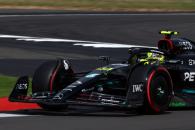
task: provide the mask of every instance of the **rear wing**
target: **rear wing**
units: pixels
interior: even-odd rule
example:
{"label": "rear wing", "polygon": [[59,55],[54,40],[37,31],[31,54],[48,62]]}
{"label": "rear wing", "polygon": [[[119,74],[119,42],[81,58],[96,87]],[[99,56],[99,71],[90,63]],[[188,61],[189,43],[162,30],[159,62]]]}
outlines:
{"label": "rear wing", "polygon": [[162,31],[164,30],[161,31],[158,33],[164,35],[164,39],[171,39],[172,35],[178,35],[179,33],[180,32],[172,31]]}

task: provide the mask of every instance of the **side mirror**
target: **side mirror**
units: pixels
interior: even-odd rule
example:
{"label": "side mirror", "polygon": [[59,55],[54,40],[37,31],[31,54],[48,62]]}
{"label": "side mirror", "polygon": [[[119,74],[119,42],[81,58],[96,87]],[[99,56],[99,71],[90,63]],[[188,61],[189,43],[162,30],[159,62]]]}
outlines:
{"label": "side mirror", "polygon": [[110,62],[110,57],[108,56],[99,56],[98,60],[102,61],[103,64],[104,62],[107,66]]}

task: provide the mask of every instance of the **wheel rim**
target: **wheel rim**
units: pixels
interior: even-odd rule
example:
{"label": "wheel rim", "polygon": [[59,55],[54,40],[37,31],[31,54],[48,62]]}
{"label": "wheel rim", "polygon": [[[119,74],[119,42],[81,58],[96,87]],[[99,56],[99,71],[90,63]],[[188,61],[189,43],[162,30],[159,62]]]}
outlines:
{"label": "wheel rim", "polygon": [[158,70],[153,70],[150,75],[148,79],[147,86],[147,98],[148,104],[151,110],[158,113],[159,112],[164,111],[168,106],[172,96],[172,82],[170,78],[170,76],[166,69],[162,68],[158,68]]}
{"label": "wheel rim", "polygon": [[169,101],[169,96],[170,94],[167,81],[166,80],[163,76],[159,75],[160,76],[156,76],[151,82],[150,89],[151,98],[153,102],[153,103],[157,108],[166,106]]}

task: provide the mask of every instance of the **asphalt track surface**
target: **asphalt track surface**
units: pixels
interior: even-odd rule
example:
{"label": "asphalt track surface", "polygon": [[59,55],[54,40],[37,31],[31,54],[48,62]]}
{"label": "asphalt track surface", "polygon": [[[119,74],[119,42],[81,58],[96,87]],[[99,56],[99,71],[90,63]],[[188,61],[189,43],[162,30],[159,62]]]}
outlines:
{"label": "asphalt track surface", "polygon": [[[181,32],[180,37],[184,36],[193,40],[195,35],[195,14],[113,14],[76,14],[72,13],[68,14],[57,13],[50,15],[46,12],[33,14],[28,12],[24,14],[19,12],[18,14],[2,12],[0,16],[0,34],[11,35],[48,38],[67,39],[89,41],[106,42],[138,45],[155,46],[157,42],[161,37],[157,32],[162,29],[169,29]],[[169,111],[162,115],[138,115],[133,112],[119,112],[121,111],[112,112],[94,108],[87,109],[83,107],[80,111],[76,108],[69,108],[69,111],[59,112],[49,112],[41,110],[29,110],[13,112],[9,112],[12,114],[23,114],[29,116],[19,117],[0,118],[0,129],[11,130],[9,129],[20,130],[46,130],[60,129],[75,130],[116,130],[120,129],[145,130],[195,130],[195,110],[191,109],[192,110]],[[8,75],[32,75],[36,67],[46,60],[51,60],[60,57],[70,58],[76,71],[80,71],[93,68],[99,65],[97,58],[101,55],[110,55],[113,61],[119,61],[128,57],[127,48],[122,49],[85,47],[81,46],[75,46],[73,42],[36,42],[32,40],[24,40],[13,38],[0,38],[0,73]]]}

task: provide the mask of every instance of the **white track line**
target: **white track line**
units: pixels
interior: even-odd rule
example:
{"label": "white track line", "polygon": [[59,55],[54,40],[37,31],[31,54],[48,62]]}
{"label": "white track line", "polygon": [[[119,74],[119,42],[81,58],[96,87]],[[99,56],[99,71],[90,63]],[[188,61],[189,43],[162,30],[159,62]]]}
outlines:
{"label": "white track line", "polygon": [[29,116],[29,115],[15,114],[10,114],[4,113],[0,113],[0,118],[13,117],[22,117]]}
{"label": "white track line", "polygon": [[58,42],[71,43],[76,46],[90,47],[97,48],[123,48],[140,47],[150,48],[154,48],[156,47],[144,46],[137,45],[123,44],[113,43],[101,42],[89,41],[77,40],[65,39],[49,38],[38,37],[24,36],[12,35],[0,34],[0,38],[13,39],[24,41],[39,42]]}
{"label": "white track line", "polygon": [[82,43],[77,43],[73,45],[79,45],[85,47],[101,48],[127,48],[136,47],[151,48],[157,48],[155,47],[146,46],[134,45],[124,44],[110,43],[100,43],[96,44]]}
{"label": "white track line", "polygon": [[89,14],[91,13],[87,14],[88,13],[84,14],[86,13],[80,14],[76,14],[72,13],[74,14],[33,14],[29,15],[23,14],[19,15],[21,14],[11,15],[12,14],[8,15],[0,15],[0,17],[40,17],[38,16],[45,17],[49,17],[64,16],[194,16],[195,14],[195,13],[120,13],[116,14],[118,13],[114,14],[110,13],[111,14],[107,13],[105,13]]}

